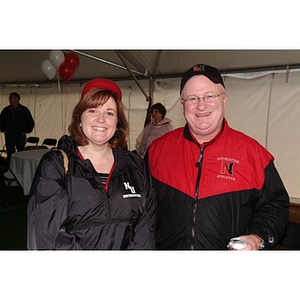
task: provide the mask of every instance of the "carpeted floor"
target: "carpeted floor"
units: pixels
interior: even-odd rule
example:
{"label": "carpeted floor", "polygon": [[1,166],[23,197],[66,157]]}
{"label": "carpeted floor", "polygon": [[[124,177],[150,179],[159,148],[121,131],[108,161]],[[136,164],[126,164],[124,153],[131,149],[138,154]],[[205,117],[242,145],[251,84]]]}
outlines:
{"label": "carpeted floor", "polygon": [[26,241],[27,213],[27,197],[23,196],[21,188],[17,187],[6,189],[3,182],[0,182],[0,250],[26,250]]}

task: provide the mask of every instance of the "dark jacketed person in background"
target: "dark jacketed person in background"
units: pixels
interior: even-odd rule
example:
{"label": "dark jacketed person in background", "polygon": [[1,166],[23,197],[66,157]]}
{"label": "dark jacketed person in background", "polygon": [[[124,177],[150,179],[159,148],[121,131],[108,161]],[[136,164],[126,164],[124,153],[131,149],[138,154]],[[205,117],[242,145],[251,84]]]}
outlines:
{"label": "dark jacketed person in background", "polygon": [[21,98],[19,94],[15,92],[11,92],[9,96],[10,105],[6,106],[2,111],[0,117],[0,130],[4,133],[7,153],[7,158],[9,162],[11,156],[16,150],[20,151],[24,150],[26,141],[26,134],[32,132],[35,124],[34,120],[29,109],[25,106],[19,103]]}

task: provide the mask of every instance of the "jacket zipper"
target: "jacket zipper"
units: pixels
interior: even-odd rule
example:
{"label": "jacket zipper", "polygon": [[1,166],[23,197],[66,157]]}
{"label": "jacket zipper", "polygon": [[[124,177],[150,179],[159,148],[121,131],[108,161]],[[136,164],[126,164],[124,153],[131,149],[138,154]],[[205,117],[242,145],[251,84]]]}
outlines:
{"label": "jacket zipper", "polygon": [[191,246],[191,250],[194,250],[195,244],[195,235],[196,219],[196,215],[198,203],[198,199],[200,180],[202,168],[203,154],[203,148],[200,148],[200,153],[199,158],[196,164],[197,169],[198,167],[198,172],[197,176],[196,183],[195,197],[193,203],[192,222],[192,228],[191,232],[192,236]]}

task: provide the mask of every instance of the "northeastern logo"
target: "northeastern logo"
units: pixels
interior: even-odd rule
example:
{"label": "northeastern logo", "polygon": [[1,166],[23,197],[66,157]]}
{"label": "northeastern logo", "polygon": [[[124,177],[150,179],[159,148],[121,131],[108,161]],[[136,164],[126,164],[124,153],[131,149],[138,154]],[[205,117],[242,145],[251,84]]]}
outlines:
{"label": "northeastern logo", "polygon": [[194,72],[201,71],[201,72],[205,72],[205,66],[203,65],[196,65],[198,66],[194,66],[193,69]]}
{"label": "northeastern logo", "polygon": [[134,186],[133,186],[128,182],[123,182],[126,193],[127,191],[130,193],[123,194],[123,198],[141,198],[141,194],[137,193]]}
{"label": "northeastern logo", "polygon": [[221,161],[221,168],[220,173],[223,174],[229,175],[233,175],[233,170],[234,164],[233,162],[229,162]]}
{"label": "northeastern logo", "polygon": [[238,163],[239,165],[239,161],[235,159],[226,157],[218,157],[217,159],[220,163],[220,174],[216,176],[219,178],[227,179],[235,181],[236,178],[234,176],[235,167]]}

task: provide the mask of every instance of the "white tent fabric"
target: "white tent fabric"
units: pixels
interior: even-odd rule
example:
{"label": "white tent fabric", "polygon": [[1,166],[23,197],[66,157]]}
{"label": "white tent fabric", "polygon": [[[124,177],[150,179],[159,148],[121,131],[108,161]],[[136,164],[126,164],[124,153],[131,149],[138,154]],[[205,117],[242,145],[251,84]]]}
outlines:
{"label": "white tent fabric", "polygon": [[[277,72],[255,76],[234,76],[228,75],[224,76],[226,89],[229,98],[226,113],[226,117],[231,127],[240,130],[256,139],[274,155],[276,165],[292,200],[297,202],[300,197],[300,163],[299,154],[300,136],[299,132],[300,124],[300,70],[294,71],[287,77],[285,72]],[[57,85],[53,82],[52,86],[41,86],[9,88],[5,87],[0,90],[1,99],[0,106],[1,111],[8,103],[8,96],[10,92],[15,91],[21,95],[21,103],[29,108],[36,122],[34,130],[29,136],[39,136],[41,141],[47,137],[53,137],[59,139],[63,134],[67,134],[72,111],[79,98],[82,86],[79,84]],[[133,150],[135,146],[135,141],[143,127],[148,105],[144,95],[134,81],[118,82],[123,92],[123,100],[130,127],[129,149]],[[185,125],[180,102],[179,89],[180,79],[159,79],[154,82],[153,93],[154,103],[161,102],[167,108],[167,116],[173,121],[172,125],[176,128]],[[150,90],[149,81],[139,81],[146,93]],[[2,133],[0,143],[0,148],[3,148],[4,138]]]}
{"label": "white tent fabric", "polygon": [[255,138],[273,154],[275,158],[275,164],[289,193],[291,198],[299,198],[300,194],[299,184],[300,178],[300,162],[299,155],[300,135],[298,129],[300,125],[300,72],[296,72],[291,74],[287,82],[286,74],[282,73],[276,73],[249,80],[231,78],[227,78],[225,83],[229,97],[229,101],[226,114],[228,120],[231,126]]}

